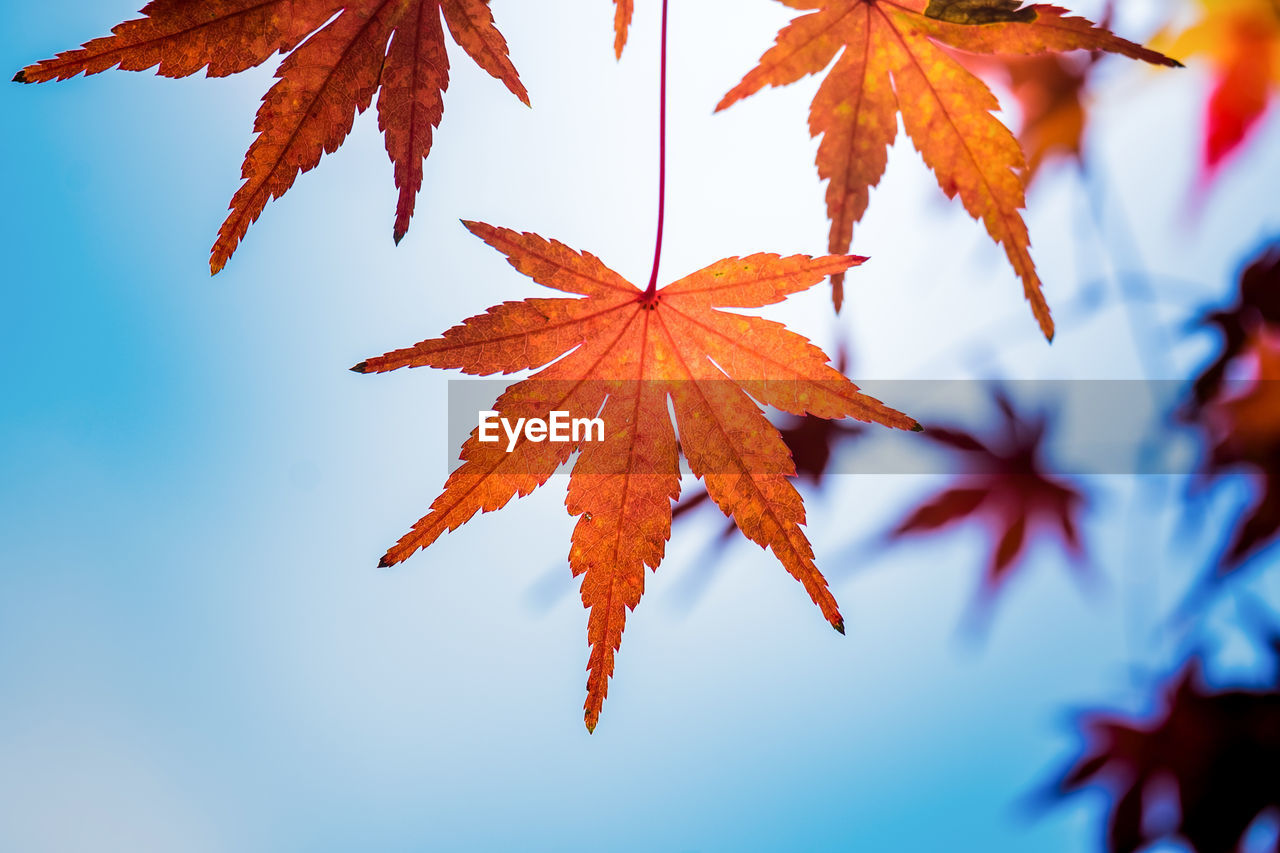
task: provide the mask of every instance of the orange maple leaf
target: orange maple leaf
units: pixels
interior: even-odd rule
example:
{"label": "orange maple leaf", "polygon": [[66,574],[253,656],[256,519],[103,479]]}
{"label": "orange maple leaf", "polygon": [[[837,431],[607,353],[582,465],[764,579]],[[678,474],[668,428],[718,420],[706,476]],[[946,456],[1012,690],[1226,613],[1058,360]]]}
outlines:
{"label": "orange maple leaf", "polygon": [[449,69],[441,16],[455,40],[481,68],[500,80],[525,104],[530,102],[485,0],[154,0],[141,10],[144,17],[117,25],[112,34],[23,69],[13,80],[28,83],[62,80],[115,68],[138,71],[156,67],[162,77],[185,77],[207,68],[207,77],[224,77],[260,64],[278,52],[289,53],[275,74],[279,81],[265,94],[255,122],[256,137],[241,168],[244,183],[234,196],[211,255],[211,272],[220,272],[269,200],[283,196],[300,173],[315,168],[323,154],[336,151],[351,130],[356,113],[368,109],[377,91],[379,120],[399,191],[393,235],[397,243],[406,233],[423,180],[423,166],[442,116]]}
{"label": "orange maple leaf", "polygon": [[1214,67],[1215,83],[1207,105],[1201,179],[1207,181],[1217,170],[1247,139],[1267,109],[1280,78],[1280,2],[1276,0],[1200,0],[1201,17],[1173,40],[1171,49],[1185,56],[1207,56]]}
{"label": "orange maple leaf", "polygon": [[[531,234],[470,222],[465,227],[508,257],[513,267],[542,285],[586,298],[537,298],[498,305],[431,340],[359,364],[353,370],[364,374],[425,365],[483,375],[549,366],[506,390],[493,409],[510,423],[563,411],[573,418],[600,418],[604,421],[603,441],[539,442],[527,436],[514,445],[483,442],[478,428],[463,445],[461,461],[427,515],[381,559],[383,567],[400,562],[481,511],[494,511],[543,484],[576,451],[566,506],[577,519],[568,560],[590,614],[586,725],[594,730],[607,691],[628,610],[636,608],[644,588],[644,566],[657,569],[670,533],[672,506],[680,491],[679,457],[682,453],[718,505],[748,538],[773,551],[838,631],[844,623],[803,530],[803,500],[790,481],[796,470],[782,439],[752,399],[791,413],[874,421],[897,428],[920,429],[913,420],[867,396],[829,364],[825,354],[802,337],[769,320],[715,310],[722,306],[755,307],[776,303],[864,260],[853,256],[810,257],[761,254],[723,260],[658,290],[641,291],[593,256]],[[668,410],[673,402],[679,445]]]}
{"label": "orange maple leaf", "polygon": [[[988,88],[942,49],[941,45],[971,53],[1027,55],[1081,49],[1109,51],[1171,67],[1179,64],[1053,6],[1035,5],[1019,9],[1017,0],[932,0],[926,9],[924,0],[781,0],[790,7],[813,10],[781,30],[775,44],[717,106],[719,111],[767,86],[782,86],[824,70],[839,56],[811,103],[810,135],[822,137],[817,156],[819,176],[829,182],[826,197],[830,223],[829,250],[838,254],[850,250],[854,225],[868,208],[870,190],[882,177],[901,111],[905,129],[949,198],[958,194],[970,215],[983,221],[991,237],[1004,247],[1045,336],[1052,340],[1054,326],[1030,252],[1030,239],[1020,211],[1025,205],[1025,158],[1015,137],[992,113],[999,105]],[[831,278],[837,310],[842,302],[842,276]]]}

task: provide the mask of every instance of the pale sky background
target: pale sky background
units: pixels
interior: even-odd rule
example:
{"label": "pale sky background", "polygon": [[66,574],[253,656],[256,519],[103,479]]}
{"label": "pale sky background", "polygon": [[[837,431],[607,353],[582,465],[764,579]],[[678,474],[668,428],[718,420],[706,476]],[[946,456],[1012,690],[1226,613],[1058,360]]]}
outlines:
{"label": "pale sky background", "polygon": [[[379,555],[425,511],[444,479],[446,371],[359,377],[346,369],[363,358],[427,338],[499,301],[543,294],[458,224],[460,217],[541,233],[590,252],[642,283],[653,252],[658,4],[641,2],[623,62],[612,59],[612,5],[602,0],[494,0],[494,11],[535,104],[529,111],[451,45],[454,76],[411,233],[393,247],[394,186],[374,114],[361,115],[348,142],[268,209],[224,272],[210,280],[207,253],[232,192],[271,65],[228,79],[175,81],[119,72],[38,87],[0,86],[5,305],[0,327],[0,692],[0,850],[25,851],[669,850],[1076,851],[1096,849],[1102,798],[1085,797],[1031,818],[1018,805],[1074,754],[1068,712],[1089,704],[1136,708],[1174,664],[1176,639],[1157,627],[1212,552],[1228,493],[1184,546],[1163,545],[1173,521],[1163,508],[1131,507],[1133,481],[1098,477],[1085,536],[1100,583],[1083,592],[1053,549],[1041,547],[1005,591],[983,642],[959,634],[987,545],[973,528],[884,553],[864,547],[938,481],[844,476],[809,500],[811,538],[845,611],[850,635],[839,638],[769,553],[734,541],[695,607],[681,591],[707,564],[718,517],[680,527],[629,626],[599,730],[582,728],[586,622],[565,563],[572,520],[563,512],[563,479],[448,536],[395,571],[375,570]],[[873,260],[850,276],[849,308],[834,320],[821,287],[767,313],[826,346],[841,329],[855,342],[854,378],[1140,378],[1146,374],[1122,311],[1073,312],[1074,298],[1108,270],[1087,227],[1085,197],[1071,168],[1050,170],[1032,192],[1028,224],[1061,334],[1052,348],[1041,340],[1002,253],[937,185],[902,136],[853,247]],[[770,43],[791,10],[765,0],[672,0],[669,212],[663,282],[735,253],[824,251],[827,228],[804,117],[817,81],[765,92],[719,116],[710,111]],[[1280,122],[1273,111],[1196,218],[1186,213],[1208,78],[1202,67],[1171,73],[1108,61],[1089,150],[1108,191],[1108,238],[1142,262],[1170,304],[1140,317],[1171,330],[1228,292],[1242,260],[1280,227]],[[138,0],[8,4],[0,54],[9,73],[130,18]],[[1248,656],[1231,657],[1230,600],[1206,624],[1227,651],[1215,672],[1249,678]],[[1126,37],[1148,37],[1164,4],[1132,0],[1115,26]],[[1153,356],[1176,377],[1189,375],[1209,349],[1195,338]],[[559,567],[563,594],[547,596],[547,577]],[[1275,578],[1254,583],[1276,602]]]}

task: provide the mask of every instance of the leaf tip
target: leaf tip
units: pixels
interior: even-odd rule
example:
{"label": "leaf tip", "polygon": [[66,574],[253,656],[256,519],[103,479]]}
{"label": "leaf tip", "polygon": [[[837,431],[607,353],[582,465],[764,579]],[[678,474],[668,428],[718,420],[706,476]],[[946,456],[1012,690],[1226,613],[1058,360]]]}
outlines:
{"label": "leaf tip", "polygon": [[913,426],[911,427],[910,431],[918,433],[925,431],[925,427],[918,422],[913,422]]}
{"label": "leaf tip", "polygon": [[593,734],[598,724],[598,717],[588,715],[585,719],[585,726],[589,735]]}
{"label": "leaf tip", "polygon": [[31,82],[28,78],[26,72],[26,68],[17,72],[12,79],[12,82],[25,84]]}
{"label": "leaf tip", "polygon": [[350,371],[359,374],[367,374],[369,365],[367,361],[363,361],[350,368]]}
{"label": "leaf tip", "polygon": [[388,555],[384,555],[380,560],[378,564],[378,568],[381,569],[390,568],[393,564]]}
{"label": "leaf tip", "polygon": [[497,229],[480,221],[461,219],[460,222],[467,230],[475,236],[487,242],[489,238],[485,235],[492,235]]}
{"label": "leaf tip", "polygon": [[837,619],[831,623],[834,629],[843,636],[846,635],[845,623],[842,617],[837,617]]}

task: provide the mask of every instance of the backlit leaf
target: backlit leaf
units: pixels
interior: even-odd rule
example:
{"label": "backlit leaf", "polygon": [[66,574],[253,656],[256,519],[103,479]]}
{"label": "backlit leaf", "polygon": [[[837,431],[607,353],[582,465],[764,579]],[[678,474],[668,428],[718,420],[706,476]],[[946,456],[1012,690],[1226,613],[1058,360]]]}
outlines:
{"label": "backlit leaf", "polygon": [[568,558],[590,616],[586,724],[594,730],[605,698],[628,612],[637,606],[644,588],[644,567],[656,568],[662,559],[680,486],[678,456],[682,454],[713,500],[747,538],[770,550],[801,584],[832,626],[843,632],[843,620],[802,528],[806,518],[802,501],[791,480],[796,470],[786,447],[755,401],[798,415],[873,421],[903,429],[919,428],[913,420],[860,393],[813,344],[779,324],[717,309],[769,305],[862,261],[852,256],[811,257],[761,254],[723,260],[647,295],[592,256],[531,234],[467,222],[469,230],[506,255],[516,269],[547,287],[586,298],[537,298],[501,304],[434,339],[364,362],[353,369],[364,374],[418,366],[460,369],[475,376],[543,368],[505,391],[492,408],[510,421],[564,411],[574,418],[602,417],[604,441],[541,442],[521,439],[513,448],[482,441],[477,428],[462,448],[461,461],[427,515],[383,557],[382,565],[396,564],[482,511],[493,511],[541,486],[577,450],[566,506],[577,520]]}
{"label": "backlit leaf", "polygon": [[264,97],[255,122],[256,135],[242,167],[243,185],[235,194],[210,256],[211,272],[220,272],[270,200],[283,196],[300,174],[314,168],[324,154],[336,151],[352,129],[355,115],[366,110],[379,90],[378,113],[399,194],[392,235],[398,243],[407,230],[423,180],[423,166],[441,118],[449,71],[441,15],[453,38],[474,61],[528,105],[528,96],[508,56],[507,44],[495,26],[487,0],[249,0],[155,0],[142,9],[143,18],[122,23],[109,35],[23,69],[13,79],[32,84],[119,68],[138,71],[156,67],[160,76],[184,77],[205,69],[210,77],[227,76],[260,64],[278,52],[289,54],[276,72],[277,81]]}
{"label": "backlit leaf", "polygon": [[[933,0],[926,9],[923,0],[824,0],[790,5],[814,10],[785,27],[757,66],[722,99],[717,109],[725,108],[767,86],[782,86],[830,68],[810,108],[810,135],[822,137],[817,157],[819,176],[828,183],[829,251],[840,253],[850,250],[854,225],[866,214],[871,188],[879,183],[887,162],[887,149],[895,140],[899,112],[907,132],[948,197],[959,196],[969,214],[984,223],[990,236],[1004,247],[1045,337],[1053,338],[1053,323],[1031,255],[1030,239],[1020,211],[1025,205],[1026,166],[1022,150],[1009,130],[992,115],[999,103],[987,88],[942,47],[983,54],[1027,55],[1079,49],[1110,51],[1157,64],[1175,66],[1176,62],[1049,5],[1021,7],[1007,0]],[[842,302],[842,276],[832,277],[837,310]]]}

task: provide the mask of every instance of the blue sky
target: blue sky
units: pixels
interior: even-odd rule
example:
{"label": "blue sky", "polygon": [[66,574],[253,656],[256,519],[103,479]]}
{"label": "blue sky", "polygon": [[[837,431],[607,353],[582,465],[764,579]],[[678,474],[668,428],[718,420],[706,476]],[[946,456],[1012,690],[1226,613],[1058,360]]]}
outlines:
{"label": "blue sky", "polygon": [[[1132,483],[1105,480],[1086,534],[1104,584],[1083,594],[1056,553],[1041,548],[1003,598],[985,642],[964,642],[958,632],[983,556],[976,531],[881,554],[860,547],[931,485],[916,478],[845,477],[809,500],[811,536],[845,610],[850,636],[837,637],[771,555],[735,542],[696,607],[681,598],[681,578],[705,568],[717,518],[679,530],[628,629],[600,729],[588,737],[581,724],[586,623],[565,564],[570,528],[560,483],[469,525],[393,571],[375,570],[378,557],[426,508],[444,479],[446,372],[359,377],[345,369],[363,358],[425,338],[499,301],[534,295],[535,287],[459,226],[459,217],[535,231],[593,252],[631,279],[644,280],[652,251],[657,10],[641,7],[624,61],[613,61],[610,3],[589,0],[498,2],[493,8],[535,103],[530,111],[453,50],[455,74],[412,231],[399,248],[391,244],[394,186],[373,115],[362,115],[348,143],[267,210],[222,275],[208,277],[207,253],[233,191],[269,66],[224,81],[116,72],[40,87],[0,85],[5,310],[0,321],[0,669],[0,849],[28,851],[663,850],[1073,851],[1093,849],[1101,800],[1085,798],[1031,820],[1018,804],[1071,756],[1067,711],[1086,703],[1136,707],[1172,659],[1159,616],[1199,564],[1183,555],[1135,566],[1110,513],[1133,497]],[[820,288],[769,313],[825,345],[841,330],[855,341],[854,378],[940,378],[984,372],[1027,378],[1138,378],[1143,369],[1120,311],[1063,320],[1053,348],[1041,341],[999,252],[956,204],[946,204],[914,151],[901,141],[853,248],[874,259],[850,278],[850,309],[833,321]],[[718,117],[710,109],[767,45],[789,11],[777,3],[673,2],[671,160],[665,281],[733,253],[822,251],[826,228],[804,120],[813,82],[764,93]],[[1165,324],[1224,294],[1243,254],[1280,228],[1275,114],[1195,222],[1184,214],[1204,72],[1167,75],[1113,62],[1091,147],[1151,273],[1185,282]],[[1028,219],[1051,302],[1063,304],[1106,268],[1077,235],[1083,201],[1072,171],[1059,169],[1034,190]],[[0,34],[0,57],[11,70],[103,32],[132,13],[135,0],[14,5]],[[1118,27],[1142,37],[1160,3],[1133,3]],[[1197,340],[1166,354],[1174,372],[1188,373],[1206,349]],[[972,346],[996,325],[1004,337],[994,361]],[[559,566],[562,595],[531,594]],[[1137,516],[1167,530],[1170,521],[1140,507]]]}

